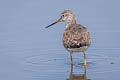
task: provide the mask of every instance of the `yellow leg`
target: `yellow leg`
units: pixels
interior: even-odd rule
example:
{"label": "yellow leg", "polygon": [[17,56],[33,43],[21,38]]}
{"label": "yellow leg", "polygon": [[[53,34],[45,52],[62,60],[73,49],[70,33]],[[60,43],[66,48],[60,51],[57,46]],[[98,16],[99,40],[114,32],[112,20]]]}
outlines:
{"label": "yellow leg", "polygon": [[88,65],[86,63],[86,59],[84,59],[84,66]]}
{"label": "yellow leg", "polygon": [[87,65],[86,60],[86,53],[84,51],[84,64],[82,65],[86,66]]}
{"label": "yellow leg", "polygon": [[73,62],[72,56],[72,52],[70,52],[71,61],[71,65],[75,64]]}

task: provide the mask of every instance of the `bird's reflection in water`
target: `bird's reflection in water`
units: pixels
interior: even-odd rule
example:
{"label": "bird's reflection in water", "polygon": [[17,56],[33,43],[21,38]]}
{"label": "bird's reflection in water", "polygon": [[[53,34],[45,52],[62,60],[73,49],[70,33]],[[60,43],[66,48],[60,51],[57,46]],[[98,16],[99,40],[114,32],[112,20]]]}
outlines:
{"label": "bird's reflection in water", "polygon": [[87,79],[86,72],[86,66],[84,66],[84,73],[82,74],[77,74],[73,73],[73,65],[71,65],[71,70],[69,78],[65,79],[68,80],[89,80],[91,79]]}

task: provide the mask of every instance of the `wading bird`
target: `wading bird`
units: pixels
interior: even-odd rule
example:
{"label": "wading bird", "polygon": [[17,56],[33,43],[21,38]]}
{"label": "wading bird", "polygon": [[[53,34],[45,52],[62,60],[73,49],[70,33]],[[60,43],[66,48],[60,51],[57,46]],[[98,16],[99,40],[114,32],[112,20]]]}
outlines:
{"label": "wading bird", "polygon": [[90,34],[87,29],[87,28],[81,25],[76,23],[76,19],[74,13],[70,10],[66,10],[61,13],[61,18],[56,21],[53,23],[45,27],[47,28],[59,22],[64,22],[66,23],[66,27],[64,32],[63,33],[63,44],[66,50],[70,52],[71,64],[73,65],[72,53],[75,52],[83,52],[84,56],[84,64],[82,65],[86,66],[86,51],[89,46],[90,46],[91,42]]}

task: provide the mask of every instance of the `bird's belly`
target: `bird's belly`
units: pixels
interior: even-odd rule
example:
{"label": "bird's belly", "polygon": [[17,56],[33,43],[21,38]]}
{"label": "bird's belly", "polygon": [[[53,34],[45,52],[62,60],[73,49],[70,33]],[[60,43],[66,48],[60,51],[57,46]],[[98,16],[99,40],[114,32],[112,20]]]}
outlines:
{"label": "bird's belly", "polygon": [[70,52],[83,52],[87,50],[88,46],[83,46],[85,47],[75,48],[65,48]]}

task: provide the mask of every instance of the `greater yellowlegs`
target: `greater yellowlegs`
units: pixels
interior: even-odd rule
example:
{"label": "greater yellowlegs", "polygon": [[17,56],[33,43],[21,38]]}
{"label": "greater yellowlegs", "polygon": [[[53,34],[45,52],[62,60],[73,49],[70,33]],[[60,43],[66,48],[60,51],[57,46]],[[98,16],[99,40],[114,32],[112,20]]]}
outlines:
{"label": "greater yellowlegs", "polygon": [[81,74],[77,74],[79,73],[75,74],[74,72],[73,65],[71,65],[71,69],[69,78],[65,79],[68,80],[88,80],[87,77],[86,70],[86,66],[84,66],[84,72]]}
{"label": "greater yellowlegs", "polygon": [[72,53],[75,52],[83,52],[84,54],[84,66],[86,66],[86,51],[87,49],[90,45],[91,41],[90,37],[90,33],[88,32],[87,28],[86,28],[83,26],[79,24],[76,24],[76,19],[74,13],[70,10],[66,10],[61,13],[61,18],[56,21],[53,23],[45,27],[47,28],[59,22],[64,22],[66,23],[66,27],[64,32],[63,35],[63,44],[66,50],[70,52],[71,62],[72,66],[73,64]]}

